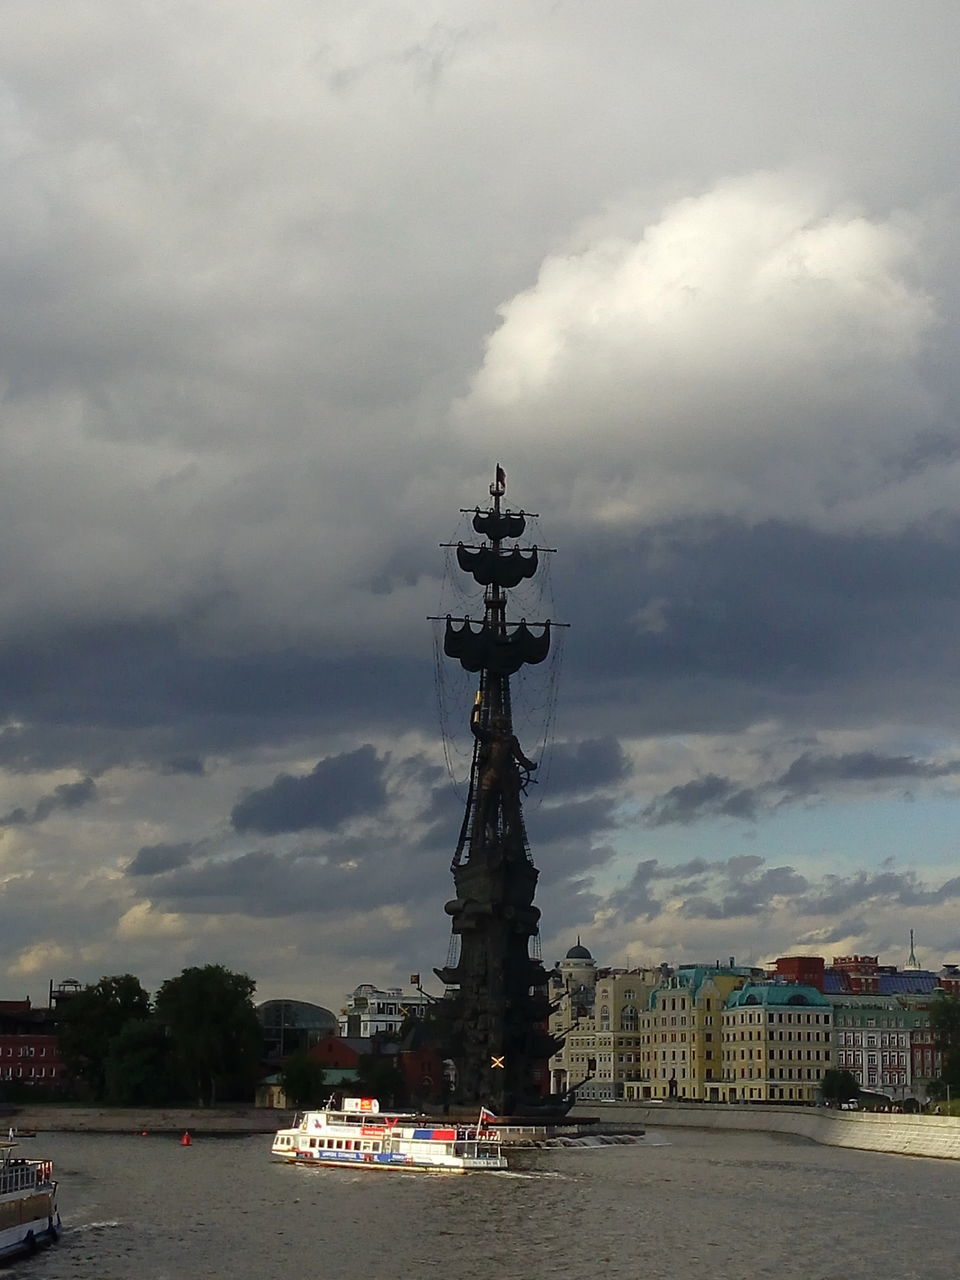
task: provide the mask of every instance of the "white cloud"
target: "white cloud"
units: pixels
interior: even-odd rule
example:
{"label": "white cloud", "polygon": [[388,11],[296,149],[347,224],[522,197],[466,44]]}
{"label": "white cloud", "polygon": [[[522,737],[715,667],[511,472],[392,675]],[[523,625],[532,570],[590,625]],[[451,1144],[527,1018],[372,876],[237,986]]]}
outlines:
{"label": "white cloud", "polygon": [[[718,514],[757,520],[775,516],[841,529],[862,518],[863,502],[904,482],[900,474],[923,432],[942,425],[921,378],[918,356],[937,317],[936,305],[917,279],[924,247],[922,219],[897,213],[880,220],[834,204],[802,177],[764,173],[724,181],[703,194],[672,203],[638,235],[603,234],[544,261],[536,284],[502,305],[500,326],[489,338],[483,364],[458,408],[459,427],[534,467],[536,458],[570,485],[581,513],[591,509],[600,519],[655,521],[690,515]],[[928,513],[917,502],[914,518]]]}
{"label": "white cloud", "polygon": [[[544,261],[537,283],[500,307],[502,323],[489,339],[484,362],[457,410],[462,435],[479,435],[532,467],[536,457],[570,484],[580,510],[608,520],[658,520],[693,515],[790,518],[840,528],[863,520],[864,502],[912,480],[899,475],[923,431],[942,425],[920,375],[918,358],[938,312],[917,278],[923,247],[923,220],[897,213],[880,220],[829,203],[806,179],[766,173],[732,180],[668,207],[637,236],[602,236]],[[910,516],[928,515],[922,494],[917,495]]]}

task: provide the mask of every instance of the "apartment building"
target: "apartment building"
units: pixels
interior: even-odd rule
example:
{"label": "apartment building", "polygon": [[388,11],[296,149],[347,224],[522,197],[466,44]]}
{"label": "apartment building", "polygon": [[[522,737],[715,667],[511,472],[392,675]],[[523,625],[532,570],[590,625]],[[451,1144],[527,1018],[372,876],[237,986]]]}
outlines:
{"label": "apartment building", "polygon": [[405,991],[401,988],[380,989],[369,983],[363,983],[347,996],[338,1018],[338,1029],[341,1037],[366,1038],[385,1033],[397,1035],[408,1017],[422,1018],[430,1002],[430,997],[420,989]]}
{"label": "apartment building", "polygon": [[578,942],[552,970],[550,994],[554,1007],[549,1024],[550,1033],[562,1040],[562,1046],[549,1062],[552,1092],[562,1093],[576,1086],[579,1100],[612,1101],[624,1096],[624,1083],[640,1077],[642,1022],[652,989],[663,979],[663,969],[632,969],[598,968],[588,949]]}
{"label": "apartment building", "polygon": [[918,1011],[905,1009],[896,997],[876,995],[827,995],[834,1011],[834,1065],[838,1070],[850,1072],[862,1088],[876,1090],[896,1099],[911,1095],[913,1080],[911,1036],[916,1024],[921,1021]]}
{"label": "apartment building", "polygon": [[729,995],[758,972],[750,968],[718,965],[681,965],[675,972],[665,973],[652,993],[641,1021],[641,1070],[638,1082],[624,1089],[624,1096],[637,1100],[671,1098],[720,1101],[722,1094],[722,1011]]}
{"label": "apartment building", "polygon": [[726,1097],[729,1101],[815,1103],[823,1076],[832,1064],[832,1037],[833,1009],[827,997],[813,987],[779,982],[748,982],[728,996],[723,1012],[723,1072]]}

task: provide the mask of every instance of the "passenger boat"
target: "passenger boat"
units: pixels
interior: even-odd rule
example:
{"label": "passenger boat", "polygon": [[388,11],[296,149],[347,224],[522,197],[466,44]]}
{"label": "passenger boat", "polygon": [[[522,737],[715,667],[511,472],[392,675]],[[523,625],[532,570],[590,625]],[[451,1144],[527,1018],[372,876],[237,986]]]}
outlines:
{"label": "passenger boat", "polygon": [[58,1184],[54,1178],[51,1161],[21,1158],[14,1154],[17,1143],[0,1142],[0,1260],[19,1253],[36,1251],[40,1246],[53,1243],[60,1237],[61,1225],[57,1202]]}
{"label": "passenger boat", "polygon": [[339,1108],[329,1102],[325,1108],[298,1116],[293,1127],[277,1130],[272,1147],[272,1156],[292,1164],[465,1173],[478,1170],[500,1170],[508,1168],[495,1130],[490,1127],[491,1114],[482,1108],[477,1124],[466,1127],[441,1125],[415,1113],[380,1111],[378,1100],[369,1098],[345,1098]]}

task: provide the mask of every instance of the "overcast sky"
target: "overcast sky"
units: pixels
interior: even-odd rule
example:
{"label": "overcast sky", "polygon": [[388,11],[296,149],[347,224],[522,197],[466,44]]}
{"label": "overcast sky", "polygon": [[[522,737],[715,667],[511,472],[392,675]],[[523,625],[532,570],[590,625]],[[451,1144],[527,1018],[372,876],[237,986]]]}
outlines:
{"label": "overcast sky", "polygon": [[391,984],[444,963],[462,791],[470,681],[448,671],[438,705],[430,614],[460,607],[442,549],[503,463],[510,505],[540,512],[536,539],[551,548],[552,616],[568,621],[561,667],[536,672],[517,689],[523,747],[540,758],[545,710],[557,694],[551,737],[528,808],[548,964],[580,936],[604,964],[871,952],[902,965],[913,927],[922,964],[960,959],[960,507],[956,0],[576,2],[237,0],[7,0],[0,14],[0,511],[0,837],[2,995],[43,999],[48,981],[132,971],[151,989],[189,964],[222,963],[256,978],[259,998],[295,996],[336,1008],[359,981]]}

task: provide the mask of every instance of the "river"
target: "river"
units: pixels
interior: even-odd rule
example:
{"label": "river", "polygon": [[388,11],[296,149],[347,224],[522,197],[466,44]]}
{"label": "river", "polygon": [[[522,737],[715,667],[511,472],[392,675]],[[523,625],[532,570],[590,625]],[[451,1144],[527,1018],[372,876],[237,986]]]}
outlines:
{"label": "river", "polygon": [[960,1248],[960,1162],[915,1159],[819,1146],[794,1137],[665,1129],[636,1145],[520,1153],[511,1172],[461,1176],[297,1168],[270,1162],[267,1137],[199,1137],[186,1149],[174,1137],[43,1133],[30,1145],[29,1155],[53,1159],[61,1185],[62,1241],[54,1248],[15,1267],[35,1280],[261,1280],[300,1275],[326,1280],[407,1280],[433,1275],[462,1279],[555,1280],[559,1277],[646,1280],[754,1280],[765,1276],[783,1280],[954,1280]]}

